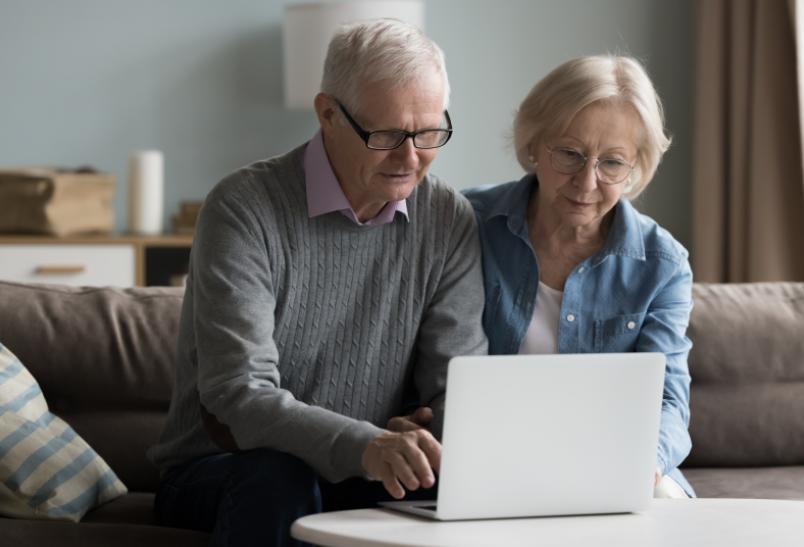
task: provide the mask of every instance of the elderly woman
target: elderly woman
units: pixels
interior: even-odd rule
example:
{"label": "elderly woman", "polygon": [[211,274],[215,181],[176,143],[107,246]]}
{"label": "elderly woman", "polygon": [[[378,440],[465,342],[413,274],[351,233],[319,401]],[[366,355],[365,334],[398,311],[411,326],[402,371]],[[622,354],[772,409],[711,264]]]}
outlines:
{"label": "elderly woman", "polygon": [[656,496],[685,497],[694,493],[677,468],[690,451],[687,358],[691,343],[685,334],[691,309],[691,273],[686,250],[652,219],[636,211],[631,201],[647,187],[670,141],[664,132],[662,108],[654,87],[639,62],[627,57],[595,56],[574,59],[553,70],[531,90],[521,105],[514,123],[514,141],[517,157],[526,174],[520,181],[468,191],[468,196],[476,210],[482,243],[486,294],[484,324],[492,354],[510,354],[609,352],[663,352],[667,359],[657,461]]}

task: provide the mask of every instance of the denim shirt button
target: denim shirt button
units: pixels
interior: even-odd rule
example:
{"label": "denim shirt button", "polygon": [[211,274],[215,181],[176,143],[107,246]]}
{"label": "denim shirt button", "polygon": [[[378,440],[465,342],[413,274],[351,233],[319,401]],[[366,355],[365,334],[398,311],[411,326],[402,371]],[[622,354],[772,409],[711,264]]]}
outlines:
{"label": "denim shirt button", "polygon": [[575,319],[575,315],[570,313],[566,316],[566,320],[569,322],[573,322]]}
{"label": "denim shirt button", "polygon": [[636,323],[633,321],[629,321],[626,326],[629,330],[633,330],[636,326]]}
{"label": "denim shirt button", "polygon": [[582,266],[578,269],[578,273],[584,273],[585,269],[585,268],[586,267]]}

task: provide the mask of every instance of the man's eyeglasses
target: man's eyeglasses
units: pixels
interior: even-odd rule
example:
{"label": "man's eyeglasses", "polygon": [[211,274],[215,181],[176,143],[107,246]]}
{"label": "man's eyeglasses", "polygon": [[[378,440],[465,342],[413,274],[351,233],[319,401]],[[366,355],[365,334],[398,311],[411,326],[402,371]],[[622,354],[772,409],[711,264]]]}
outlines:
{"label": "man's eyeglasses", "polygon": [[[635,167],[621,159],[613,157],[598,157],[595,163],[595,173],[598,180],[605,184],[613,185],[625,182]],[[588,158],[579,151],[572,148],[564,147],[553,148],[547,145],[550,154],[552,168],[560,174],[572,175],[576,174],[585,168]]]}
{"label": "man's eyeglasses", "polygon": [[447,128],[427,129],[411,132],[399,129],[368,131],[364,130],[353,118],[342,104],[336,100],[337,104],[356,133],[364,142],[369,149],[380,150],[390,150],[395,149],[402,145],[407,138],[411,138],[415,147],[421,149],[431,149],[440,147],[446,144],[451,137],[453,130],[450,117],[446,109],[444,113],[447,123]]}

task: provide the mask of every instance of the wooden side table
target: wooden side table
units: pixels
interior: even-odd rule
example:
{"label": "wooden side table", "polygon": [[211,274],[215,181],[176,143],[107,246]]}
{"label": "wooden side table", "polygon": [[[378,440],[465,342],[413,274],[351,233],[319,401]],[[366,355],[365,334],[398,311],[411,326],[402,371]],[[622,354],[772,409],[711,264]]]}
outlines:
{"label": "wooden side table", "polygon": [[192,241],[192,235],[174,235],[142,236],[121,234],[113,235],[58,237],[11,235],[0,236],[0,279],[8,281],[99,286],[121,286],[172,285],[171,281],[186,273]]}

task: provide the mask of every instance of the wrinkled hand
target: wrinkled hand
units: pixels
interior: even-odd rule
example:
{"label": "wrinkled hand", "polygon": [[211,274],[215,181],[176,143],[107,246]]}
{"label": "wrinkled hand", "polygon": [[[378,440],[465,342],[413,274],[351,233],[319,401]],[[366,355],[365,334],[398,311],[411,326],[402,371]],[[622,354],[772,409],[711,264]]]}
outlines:
{"label": "wrinkled hand", "polygon": [[430,407],[423,406],[416,409],[414,413],[407,415],[394,417],[389,420],[387,426],[388,431],[402,432],[425,428],[432,421],[434,416],[433,411]]}
{"label": "wrinkled hand", "polygon": [[374,438],[367,446],[362,455],[362,465],[367,474],[374,479],[382,481],[385,488],[392,497],[399,500],[405,496],[405,490],[415,490],[421,487],[429,488],[435,484],[434,472],[438,471],[440,465],[441,445],[427,430],[419,428],[415,430],[400,432],[389,431]]}

